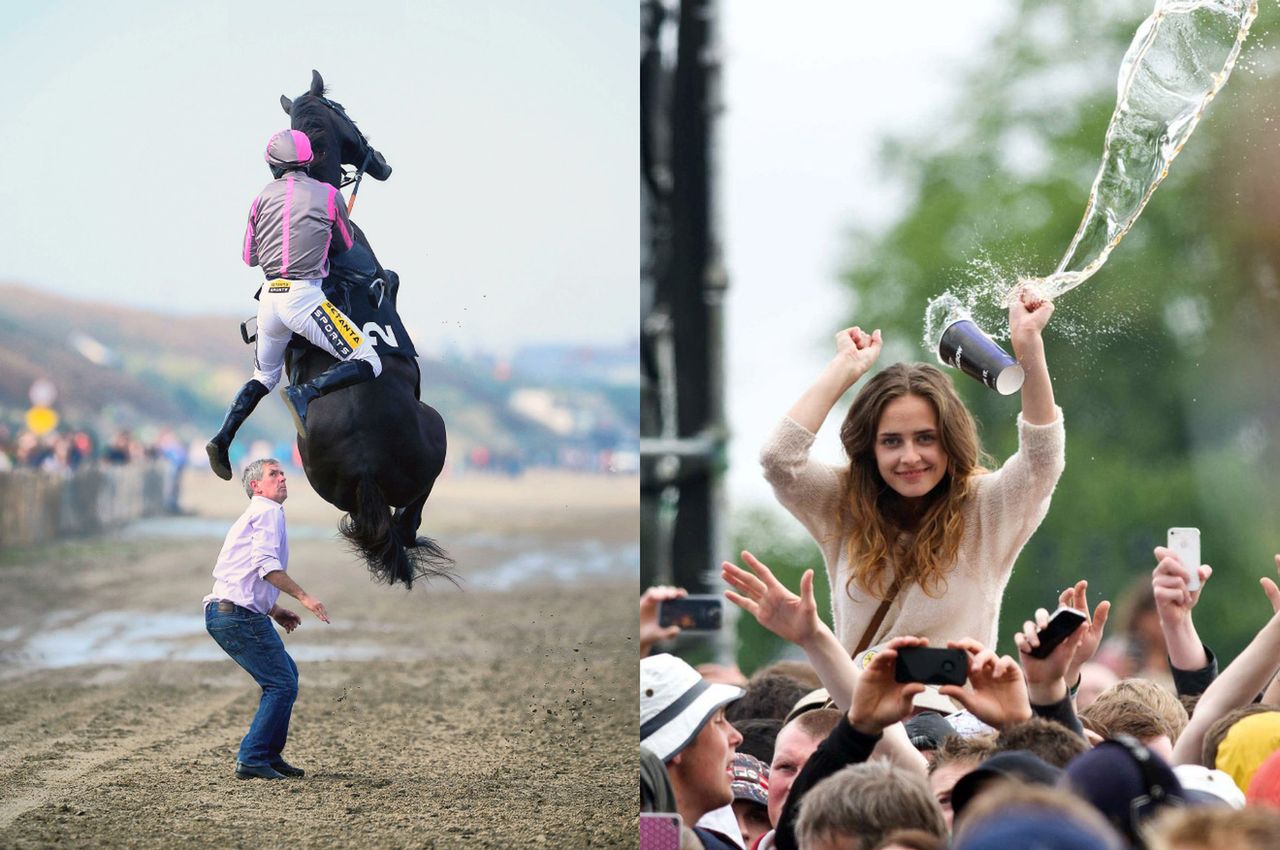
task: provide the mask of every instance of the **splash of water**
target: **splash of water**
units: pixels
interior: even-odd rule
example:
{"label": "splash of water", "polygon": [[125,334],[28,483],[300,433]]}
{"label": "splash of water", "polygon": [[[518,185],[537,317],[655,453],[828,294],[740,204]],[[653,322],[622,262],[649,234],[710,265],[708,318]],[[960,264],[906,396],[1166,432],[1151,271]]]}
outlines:
{"label": "splash of water", "polygon": [[1258,10],[1256,0],[1159,0],[1152,14],[1141,24],[1123,60],[1118,81],[1117,104],[1105,136],[1103,161],[1092,187],[1082,222],[1056,271],[1041,283],[1042,292],[1052,299],[1079,285],[1097,272],[1139,216],[1198,123],[1209,103],[1227,81]]}
{"label": "splash of water", "polygon": [[[1227,81],[1258,10],[1256,0],[1157,0],[1153,13],[1140,25],[1122,62],[1117,85],[1117,102],[1105,136],[1103,161],[1092,185],[1083,220],[1057,269],[1045,279],[1019,278],[1019,285],[1033,284],[1041,296],[1054,299],[1084,282],[1101,268],[1110,254],[1133,225],[1197,125],[1210,101]],[[979,270],[978,285],[959,295],[949,291],[931,301],[925,316],[925,347],[936,351],[939,335],[951,320],[976,314],[980,302],[990,301],[996,308],[1004,308],[1018,287],[1009,287],[1007,275],[998,282]]]}

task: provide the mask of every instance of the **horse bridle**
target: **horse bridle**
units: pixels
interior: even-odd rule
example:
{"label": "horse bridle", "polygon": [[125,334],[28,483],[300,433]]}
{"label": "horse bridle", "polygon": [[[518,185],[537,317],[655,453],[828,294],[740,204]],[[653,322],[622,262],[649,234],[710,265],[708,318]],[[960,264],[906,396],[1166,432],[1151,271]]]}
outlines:
{"label": "horse bridle", "polygon": [[348,202],[348,215],[353,210],[357,193],[364,174],[373,159],[374,150],[355,122],[346,113],[344,108],[338,103],[322,95],[314,95],[318,100],[342,118],[355,133],[365,148],[366,152],[361,165],[350,173],[339,163],[342,176],[339,182],[339,188],[344,188],[351,184],[355,184]]}

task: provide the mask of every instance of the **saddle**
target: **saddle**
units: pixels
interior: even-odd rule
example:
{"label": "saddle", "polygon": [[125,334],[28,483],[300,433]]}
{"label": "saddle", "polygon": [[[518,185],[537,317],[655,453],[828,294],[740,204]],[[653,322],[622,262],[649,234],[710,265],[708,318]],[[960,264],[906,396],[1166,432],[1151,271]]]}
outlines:
{"label": "saddle", "polygon": [[[398,314],[394,301],[399,285],[398,273],[385,269],[385,278],[334,263],[322,286],[325,297],[351,319],[353,323],[373,344],[379,356],[384,359],[396,356],[405,358],[420,372],[416,349]],[[240,324],[241,337],[247,345],[256,342],[256,316]],[[306,339],[295,333],[291,338],[288,348],[298,353],[312,346]],[[418,390],[420,379],[415,382],[415,396]]]}

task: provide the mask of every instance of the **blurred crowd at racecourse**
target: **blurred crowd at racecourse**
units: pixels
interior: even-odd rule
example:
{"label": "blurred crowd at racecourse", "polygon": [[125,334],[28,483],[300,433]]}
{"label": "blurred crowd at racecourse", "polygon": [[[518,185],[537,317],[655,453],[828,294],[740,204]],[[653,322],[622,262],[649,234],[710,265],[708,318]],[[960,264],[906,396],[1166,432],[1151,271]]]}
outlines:
{"label": "blurred crowd at racecourse", "polygon": [[[184,443],[171,428],[163,427],[138,433],[128,430],[120,430],[104,440],[84,430],[66,431],[59,430],[40,435],[26,429],[13,429],[0,423],[0,472],[22,469],[33,469],[51,473],[71,473],[85,464],[98,463],[121,465],[150,460],[160,460],[180,468],[186,465],[190,452],[197,447]],[[199,447],[199,457],[204,458],[202,441]]]}

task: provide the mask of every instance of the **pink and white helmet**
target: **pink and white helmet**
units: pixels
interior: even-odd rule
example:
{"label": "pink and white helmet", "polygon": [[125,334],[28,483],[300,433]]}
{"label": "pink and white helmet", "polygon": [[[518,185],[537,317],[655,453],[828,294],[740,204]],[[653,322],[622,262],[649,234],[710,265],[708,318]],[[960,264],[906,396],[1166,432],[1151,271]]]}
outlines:
{"label": "pink and white helmet", "polygon": [[265,153],[265,160],[271,168],[288,169],[308,165],[313,159],[313,153],[310,141],[306,134],[297,130],[287,129],[275,133],[269,140]]}

